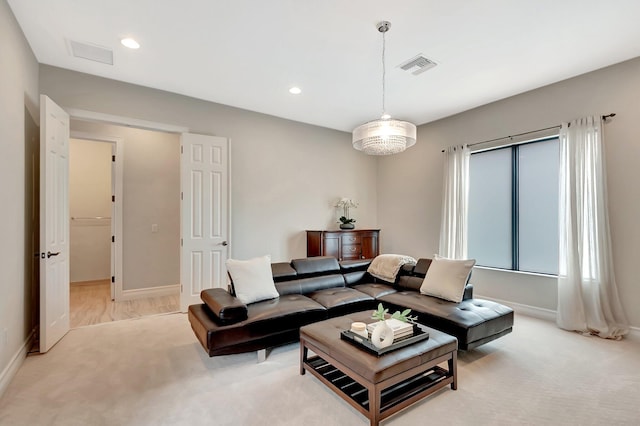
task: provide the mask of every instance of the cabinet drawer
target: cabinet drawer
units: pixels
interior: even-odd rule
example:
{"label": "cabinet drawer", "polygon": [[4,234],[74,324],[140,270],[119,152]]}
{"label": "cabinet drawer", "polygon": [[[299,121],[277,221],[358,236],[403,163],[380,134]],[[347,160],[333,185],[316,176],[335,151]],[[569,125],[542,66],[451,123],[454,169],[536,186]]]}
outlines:
{"label": "cabinet drawer", "polygon": [[342,235],[341,237],[341,241],[343,245],[346,244],[361,244],[361,236],[358,234],[353,234],[349,233],[351,234]]}
{"label": "cabinet drawer", "polygon": [[342,260],[360,259],[362,254],[362,246],[359,244],[342,244]]}

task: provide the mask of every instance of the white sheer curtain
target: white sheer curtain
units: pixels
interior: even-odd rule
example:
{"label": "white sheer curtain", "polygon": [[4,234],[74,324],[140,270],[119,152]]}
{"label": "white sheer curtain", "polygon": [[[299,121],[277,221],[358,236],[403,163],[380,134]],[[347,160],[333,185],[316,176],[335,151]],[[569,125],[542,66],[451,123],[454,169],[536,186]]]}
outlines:
{"label": "white sheer curtain", "polygon": [[617,291],[613,268],[608,214],[605,166],[603,151],[602,123],[600,117],[587,117],[563,124],[560,133],[560,192],[559,219],[560,255],[559,262],[557,323],[559,327],[609,338],[618,339],[628,332],[628,324]]}
{"label": "white sheer curtain", "polygon": [[444,157],[443,195],[439,251],[440,255],[452,259],[466,259],[467,253],[468,200],[469,186],[469,165],[470,151],[467,146],[452,146],[445,150]]}

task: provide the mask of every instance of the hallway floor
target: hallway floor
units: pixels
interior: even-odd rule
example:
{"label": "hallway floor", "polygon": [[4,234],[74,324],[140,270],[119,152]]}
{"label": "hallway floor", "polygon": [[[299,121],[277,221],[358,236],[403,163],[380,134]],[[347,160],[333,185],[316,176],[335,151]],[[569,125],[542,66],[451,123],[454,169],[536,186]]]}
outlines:
{"label": "hallway floor", "polygon": [[75,328],[83,326],[108,322],[179,311],[179,295],[144,298],[115,302],[111,300],[109,279],[108,280],[90,281],[79,283],[70,283],[70,327]]}

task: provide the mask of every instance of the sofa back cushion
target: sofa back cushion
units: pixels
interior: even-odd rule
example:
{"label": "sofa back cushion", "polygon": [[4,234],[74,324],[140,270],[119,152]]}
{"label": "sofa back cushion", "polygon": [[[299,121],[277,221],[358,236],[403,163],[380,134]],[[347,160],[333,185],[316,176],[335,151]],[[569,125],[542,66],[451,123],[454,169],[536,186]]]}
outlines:
{"label": "sofa back cushion", "polygon": [[419,259],[414,268],[412,272],[412,275],[424,278],[432,262],[432,259],[422,258],[420,259]]}
{"label": "sofa back cushion", "polygon": [[344,279],[347,286],[351,286],[359,284],[366,282],[373,282],[375,279],[368,274],[365,269],[360,271],[343,272]]}
{"label": "sofa back cushion", "polygon": [[397,287],[403,290],[408,290],[415,291],[419,292],[424,279],[423,277],[411,276],[401,275],[396,283]]}
{"label": "sofa back cushion", "polygon": [[276,283],[276,289],[281,296],[289,294],[304,294],[329,288],[345,287],[345,281],[342,274],[331,274],[297,279]]}
{"label": "sofa back cushion", "polygon": [[272,274],[274,282],[279,282],[291,280],[297,278],[297,272],[293,268],[289,262],[280,262],[271,264]]}
{"label": "sofa back cushion", "polygon": [[425,258],[420,258],[415,265],[403,265],[403,267],[400,271],[399,277],[396,283],[396,286],[403,290],[419,291],[427,271],[433,260]]}
{"label": "sofa back cushion", "polygon": [[343,274],[345,273],[357,271],[366,271],[371,263],[372,259],[357,259],[353,260],[345,260],[339,261],[340,268]]}
{"label": "sofa back cushion", "polygon": [[340,272],[340,266],[336,258],[331,256],[319,256],[309,258],[295,259],[291,261],[291,265],[295,270],[299,278],[303,278],[321,275],[336,274]]}

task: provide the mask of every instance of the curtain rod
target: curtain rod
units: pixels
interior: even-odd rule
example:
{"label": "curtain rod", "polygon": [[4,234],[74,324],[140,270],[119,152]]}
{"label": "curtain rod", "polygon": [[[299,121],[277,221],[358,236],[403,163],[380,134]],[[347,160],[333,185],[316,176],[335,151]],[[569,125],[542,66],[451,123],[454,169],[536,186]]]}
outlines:
{"label": "curtain rod", "polygon": [[[544,131],[562,127],[559,125],[555,126],[547,127],[548,128],[539,129],[521,133],[499,138],[477,142],[471,144],[467,144],[467,147],[472,147],[478,145],[497,141],[505,139],[511,139],[511,138],[525,135]],[[600,116],[605,123],[608,119],[616,116],[616,113],[612,113]],[[443,149],[442,152],[446,152]]]}

